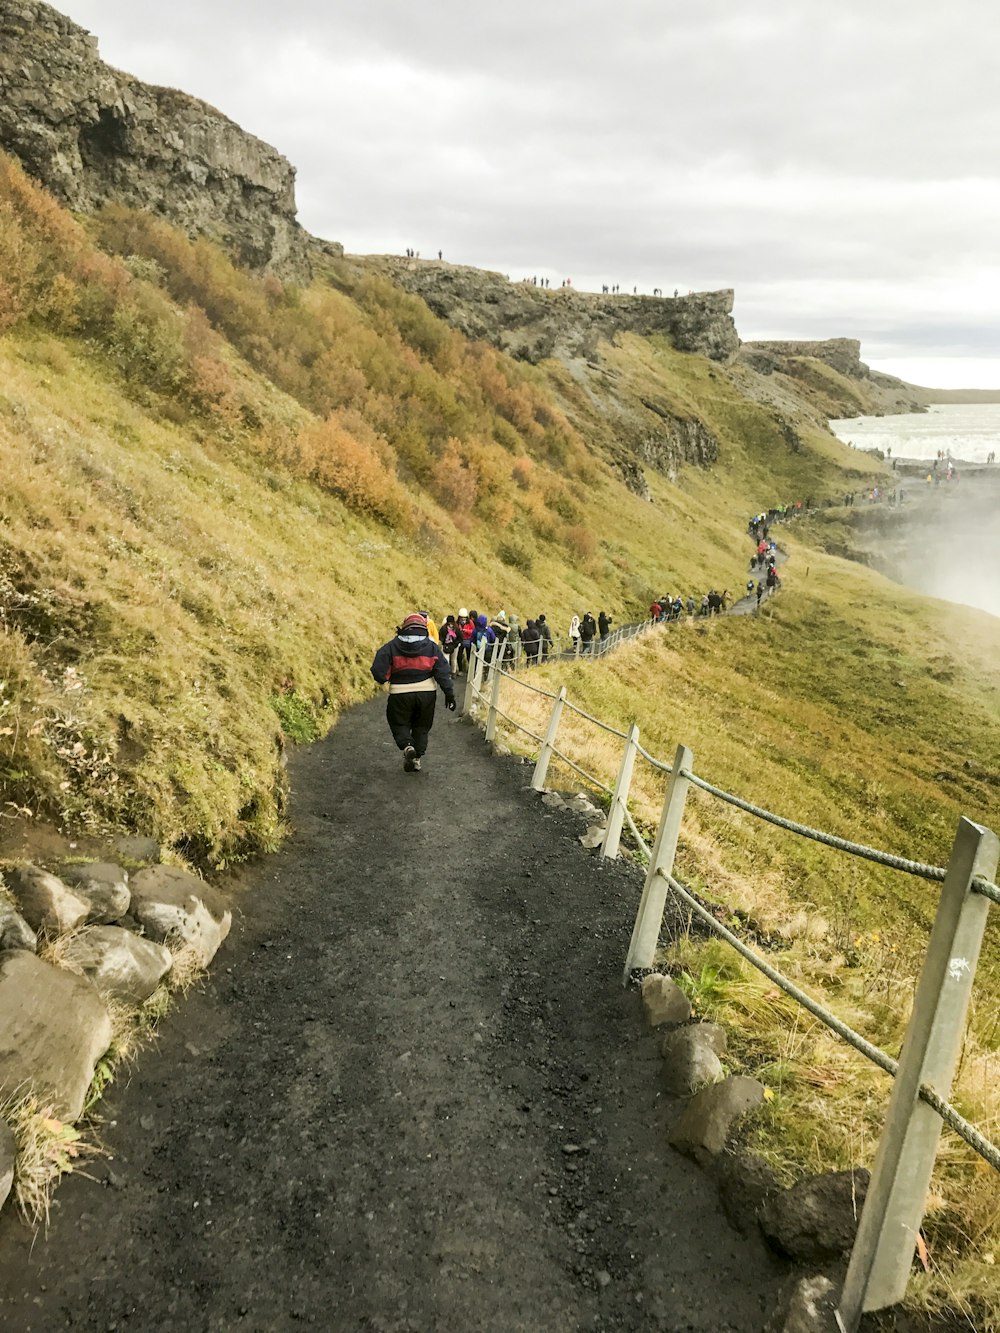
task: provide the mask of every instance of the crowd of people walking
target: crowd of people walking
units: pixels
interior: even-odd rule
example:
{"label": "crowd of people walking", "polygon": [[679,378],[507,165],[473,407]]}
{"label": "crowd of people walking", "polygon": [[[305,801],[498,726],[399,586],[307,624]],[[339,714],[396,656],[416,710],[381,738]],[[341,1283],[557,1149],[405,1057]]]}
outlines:
{"label": "crowd of people walking", "polygon": [[[561,653],[584,657],[604,652],[610,647],[614,618],[603,608],[595,618],[591,611],[571,615],[565,640],[556,640],[544,612],[520,620],[502,609],[493,616],[463,606],[435,621],[426,609],[407,615],[393,638],[378,649],[370,671],[375,681],[389,686],[387,718],[395,743],[402,752],[405,772],[419,772],[433,720],[437,689],[441,688],[448,710],[456,707],[454,677],[469,671],[475,653],[489,662],[516,663],[521,657],[529,668]],[[810,500],[772,507],[750,517],[746,530],[753,543],[744,595],[732,609],[729,591],[712,588],[700,596],[676,594],[654,598],[648,609],[653,623],[722,614],[729,610],[748,611],[780,587],[780,554],[770,532],[773,525],[799,516],[813,506]]]}

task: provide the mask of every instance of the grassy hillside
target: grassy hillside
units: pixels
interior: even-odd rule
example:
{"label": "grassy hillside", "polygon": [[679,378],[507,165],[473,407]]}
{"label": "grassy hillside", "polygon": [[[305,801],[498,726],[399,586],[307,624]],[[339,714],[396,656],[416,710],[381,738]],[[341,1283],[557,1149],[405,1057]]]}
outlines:
{"label": "grassy hillside", "polygon": [[[915,859],[946,865],[959,816],[1000,828],[1000,679],[1000,622],[991,616],[911,594],[870,570],[790,541],[783,591],[759,618],[685,624],[622,649],[609,670],[553,664],[535,677],[553,688],[563,682],[576,705],[623,730],[635,720],[647,750],[669,760],[679,742],[693,750],[695,770],[710,781],[791,818]],[[745,938],[775,955],[778,966],[883,1049],[898,1053],[939,892],[938,886],[862,862],[773,828],[695,791],[689,799],[678,859],[678,876],[698,889]],[[773,1096],[750,1142],[784,1172],[870,1165],[890,1089],[887,1078],[843,1046],[724,945],[706,941],[695,931],[665,957],[703,1016],[726,1022],[732,1035],[731,1068],[761,1076]],[[1000,1327],[1000,1295],[994,1261],[1000,1239],[1000,1207],[993,1170],[946,1133],[924,1229],[934,1267],[914,1284],[913,1300],[964,1307],[982,1331]],[[995,998],[1000,990],[1000,916],[992,913],[981,960],[956,1097],[964,1113],[995,1139],[1000,1125],[1000,1025]],[[565,713],[559,742],[588,772],[613,780],[621,742]],[[534,732],[544,731],[549,701],[508,684],[501,706]],[[664,781],[640,762],[632,788],[651,834],[662,802]],[[504,740],[517,751],[524,741],[514,732]],[[573,784],[568,769],[550,780]]]}
{"label": "grassy hillside", "polygon": [[[209,869],[274,847],[283,833],[285,746],[315,738],[351,703],[371,695],[370,655],[408,609],[544,610],[557,630],[585,609],[640,615],[654,594],[743,584],[747,514],[783,500],[834,498],[882,475],[820,426],[823,404],[845,401],[851,386],[819,363],[777,383],[630,335],[583,375],[558,362],[531,369],[463,338],[363,264],[334,261],[307,291],[241,272],[207,242],[192,243],[157,220],[115,208],[84,222],[72,219],[0,157],[0,707],[1,857],[45,826],[78,835],[121,827],[154,834],[176,855]],[[696,626],[625,649],[611,667],[568,672],[572,697],[609,721],[639,720],[646,746],[666,756],[683,740],[706,777],[780,810],[865,841],[941,862],[960,812],[997,827],[997,621],[915,597],[861,567],[793,542],[782,598],[760,619]],[[808,985],[830,989],[841,1012],[893,1047],[934,894],[770,832],[696,798],[682,848],[682,873],[772,944]],[[692,937],[671,960],[704,1011],[751,1015],[737,1059],[776,1091],[759,1140],[786,1165],[866,1160],[886,1090],[731,962]],[[928,1284],[929,1298],[987,1290],[999,1222],[994,1192],[959,1154],[931,1216],[932,1253],[949,1265]],[[610,461],[630,404],[648,398],[703,424],[719,442],[713,468],[683,467],[672,480],[647,470],[652,503],[626,490]],[[980,1002],[962,1095],[980,1123],[996,1122],[996,1007]],[[595,771],[614,772],[615,754],[581,733],[581,757]],[[994,924],[977,993],[995,996],[999,951]],[[647,817],[654,820],[660,788],[643,778]]]}
{"label": "grassy hillside", "polygon": [[739,395],[706,361],[637,342],[607,352],[640,380],[705,408],[732,456],[713,476],[691,473],[646,504],[624,488],[560,407],[560,375],[518,365],[446,328],[419,302],[356,267],[338,265],[306,292],[239,271],[212,245],[191,242],[157,220],[115,208],[81,226],[4,159],[0,163],[0,430],[6,466],[0,520],[5,800],[31,816],[94,828],[108,823],[146,829],[201,865],[216,865],[274,845],[282,827],[283,735],[308,740],[369,689],[369,653],[411,606],[544,609],[557,627],[588,606],[632,613],[670,581],[692,590],[733,581],[742,566],[744,514],[806,484],[840,490],[852,453],[827,436],[792,457],[766,414],[741,416]]}

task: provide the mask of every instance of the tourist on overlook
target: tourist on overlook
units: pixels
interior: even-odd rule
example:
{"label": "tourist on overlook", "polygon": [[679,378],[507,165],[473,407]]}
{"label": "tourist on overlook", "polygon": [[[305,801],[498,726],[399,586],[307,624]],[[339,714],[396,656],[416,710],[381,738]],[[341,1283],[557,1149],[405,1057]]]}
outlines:
{"label": "tourist on overlook", "polygon": [[588,611],[584,615],[580,623],[580,630],[581,648],[584,653],[589,653],[593,651],[593,642],[597,633],[597,624],[592,614]]}
{"label": "tourist on overlook", "polygon": [[580,619],[578,615],[574,614],[571,618],[568,632],[571,643],[572,650],[575,654],[579,654],[581,643],[581,632]]}
{"label": "tourist on overlook", "polygon": [[479,614],[476,619],[476,626],[472,638],[472,648],[473,654],[480,650],[480,645],[485,643],[485,661],[490,661],[492,656],[492,650],[496,640],[496,636],[494,630],[488,626],[486,614]]}
{"label": "tourist on overlook", "polygon": [[448,709],[453,712],[456,707],[452,674],[439,645],[428,637],[426,619],[417,612],[406,616],[395,637],[377,649],[370,672],[378,684],[389,686],[386,716],[394,741],[403,754],[404,772],[419,771],[433,723],[436,701],[436,687],[440,685]]}
{"label": "tourist on overlook", "polygon": [[553,638],[550,628],[547,623],[545,613],[538,615],[536,619],[536,625],[538,629],[540,638],[540,653],[543,660],[547,659],[551,650]]}
{"label": "tourist on overlook", "polygon": [[457,623],[460,640],[457,657],[459,674],[467,669],[471,654],[473,636],[475,628],[475,622],[471,617],[467,608],[459,608]]}
{"label": "tourist on overlook", "polygon": [[540,636],[537,624],[534,619],[529,618],[519,634],[525,650],[526,665],[531,666],[537,662],[540,642]]}
{"label": "tourist on overlook", "polygon": [[443,651],[453,675],[456,673],[456,663],[461,641],[461,637],[454,614],[447,614],[440,630],[439,640]]}

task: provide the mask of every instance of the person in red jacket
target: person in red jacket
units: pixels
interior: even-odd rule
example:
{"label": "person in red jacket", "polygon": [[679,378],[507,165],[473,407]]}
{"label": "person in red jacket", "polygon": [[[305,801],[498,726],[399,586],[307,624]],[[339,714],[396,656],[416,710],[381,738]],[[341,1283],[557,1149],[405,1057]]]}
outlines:
{"label": "person in red jacket", "polygon": [[405,618],[395,637],[377,650],[370,672],[377,683],[390,685],[386,716],[394,741],[403,754],[403,767],[406,772],[420,771],[434,717],[438,685],[444,692],[446,708],[454,712],[456,705],[451,671],[438,643],[429,638],[426,619],[416,612]]}

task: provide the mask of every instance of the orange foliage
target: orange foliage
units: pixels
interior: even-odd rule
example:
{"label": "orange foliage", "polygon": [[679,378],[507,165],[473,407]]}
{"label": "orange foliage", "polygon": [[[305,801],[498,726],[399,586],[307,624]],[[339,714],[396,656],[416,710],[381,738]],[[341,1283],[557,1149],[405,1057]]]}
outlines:
{"label": "orange foliage", "polygon": [[444,451],[434,466],[431,481],[432,492],[460,526],[463,518],[467,528],[478,494],[478,479],[475,471],[462,457],[460,440],[450,438]]}
{"label": "orange foliage", "polygon": [[380,449],[371,441],[364,443],[348,430],[342,421],[330,418],[308,424],[293,442],[291,460],[296,467],[324,488],[339,496],[351,508],[374,515],[393,525],[408,524],[411,519],[410,505],[388,461],[392,451]]}
{"label": "orange foliage", "polygon": [[593,556],[597,549],[597,543],[590,529],[582,525],[575,525],[565,529],[563,536],[564,543],[577,557],[585,559]]}

